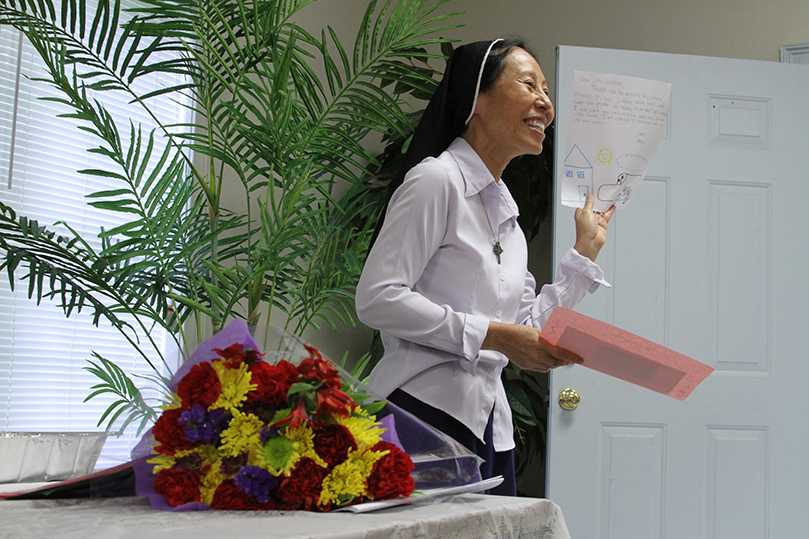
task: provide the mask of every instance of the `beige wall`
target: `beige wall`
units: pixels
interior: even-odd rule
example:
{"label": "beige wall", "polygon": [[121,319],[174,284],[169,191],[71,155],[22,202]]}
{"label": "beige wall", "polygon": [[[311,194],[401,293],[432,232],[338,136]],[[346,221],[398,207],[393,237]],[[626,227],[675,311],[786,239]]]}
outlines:
{"label": "beige wall", "polygon": [[[466,26],[445,33],[446,37],[466,42],[513,34],[524,37],[537,54],[552,89],[554,88],[555,50],[558,45],[569,45],[775,61],[780,61],[780,45],[809,41],[809,0],[475,0],[455,0],[441,8],[442,12],[466,11],[456,21]],[[300,13],[298,19],[303,27],[313,32],[327,24],[333,26],[349,48],[366,5],[364,0],[320,0]],[[352,356],[364,349],[368,335],[355,331],[343,331],[336,337],[330,330],[307,336],[333,357],[350,347]],[[531,268],[540,282],[550,277],[550,231],[546,229],[531,245]]]}
{"label": "beige wall", "polygon": [[[527,39],[538,55],[547,76],[552,76],[555,69],[555,49],[557,45],[569,45],[775,61],[780,61],[780,45],[809,41],[809,2],[801,0],[453,0],[440,9],[445,13],[460,11],[466,12],[455,20],[465,27],[447,32],[447,36],[464,42],[491,38],[509,34],[517,34]],[[302,11],[299,18],[303,26],[311,30],[323,24],[331,25],[350,42],[367,3],[363,0],[320,0]]]}
{"label": "beige wall", "polygon": [[804,0],[558,0],[466,0],[449,3],[461,5],[468,13],[462,17],[466,27],[455,32],[461,40],[485,39],[511,33],[522,35],[536,51],[547,77],[552,78],[555,70],[555,48],[559,45],[569,45],[775,61],[780,61],[780,45],[809,41],[809,2]]}

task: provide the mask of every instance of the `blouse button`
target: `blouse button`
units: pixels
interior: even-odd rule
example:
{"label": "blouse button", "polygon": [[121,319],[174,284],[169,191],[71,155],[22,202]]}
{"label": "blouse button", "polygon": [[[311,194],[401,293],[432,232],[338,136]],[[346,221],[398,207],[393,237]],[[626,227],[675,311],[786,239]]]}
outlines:
{"label": "blouse button", "polygon": [[495,314],[497,318],[500,318],[502,314],[502,311],[498,309],[498,310],[495,311]]}
{"label": "blouse button", "polygon": [[500,280],[503,281],[505,280],[505,275],[501,273],[499,276]]}
{"label": "blouse button", "polygon": [[489,375],[494,373],[494,368],[490,366],[486,369]]}

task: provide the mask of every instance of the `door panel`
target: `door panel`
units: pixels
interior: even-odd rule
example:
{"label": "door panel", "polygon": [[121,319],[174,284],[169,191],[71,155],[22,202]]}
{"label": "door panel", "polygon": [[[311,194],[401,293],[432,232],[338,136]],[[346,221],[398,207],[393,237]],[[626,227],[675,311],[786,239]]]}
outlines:
{"label": "door panel", "polygon": [[[602,288],[582,301],[577,310],[705,362],[717,370],[683,403],[578,366],[555,369],[551,377],[548,496],[562,507],[573,537],[761,538],[803,536],[809,525],[809,467],[806,462],[809,437],[809,319],[805,305],[809,299],[806,206],[809,201],[809,168],[803,159],[809,146],[809,71],[802,65],[560,46],[558,63],[556,163],[563,162],[573,70],[605,72],[672,82],[672,98],[665,139],[631,207],[617,212],[610,226],[609,239],[598,260],[613,288]],[[574,242],[573,209],[559,205],[556,193],[554,251],[557,261]],[[565,411],[555,402],[560,390],[571,386],[583,399],[575,411]]]}

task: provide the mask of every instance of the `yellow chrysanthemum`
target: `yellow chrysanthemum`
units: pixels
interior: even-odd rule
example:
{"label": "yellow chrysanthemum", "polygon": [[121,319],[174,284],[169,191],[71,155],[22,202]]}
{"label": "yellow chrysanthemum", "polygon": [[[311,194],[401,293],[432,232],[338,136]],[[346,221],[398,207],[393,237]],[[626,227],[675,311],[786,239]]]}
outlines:
{"label": "yellow chrysanthemum", "polygon": [[172,468],[176,462],[176,457],[172,455],[158,454],[147,460],[147,463],[155,465],[153,469],[153,473],[156,474],[164,470]]}
{"label": "yellow chrysanthemum", "polygon": [[170,392],[168,395],[167,401],[163,404],[158,407],[164,411],[168,410],[180,408],[182,407],[182,401],[180,397],[174,392]]}
{"label": "yellow chrysanthemum", "polygon": [[221,467],[222,462],[220,458],[213,462],[210,470],[202,476],[202,480],[200,486],[200,502],[211,505],[215,493],[220,484],[226,479],[226,475],[222,474]]}
{"label": "yellow chrysanthemum", "polygon": [[216,457],[216,449],[210,446],[201,446],[196,448],[176,451],[174,455],[168,455],[155,453],[147,462],[155,465],[152,472],[156,474],[163,470],[172,468],[178,461],[190,456],[195,455],[199,458],[200,468],[206,468]]}
{"label": "yellow chrysanthemum", "polygon": [[266,468],[267,466],[261,446],[260,445],[248,452],[248,459],[246,464],[252,466],[256,466]]}
{"label": "yellow chrysanthemum", "polygon": [[354,414],[348,417],[335,417],[337,423],[346,427],[350,432],[360,447],[372,447],[381,441],[381,436],[387,429],[380,427],[381,423],[376,422],[375,416],[367,416],[361,408],[357,407]]}
{"label": "yellow chrysanthemum", "polygon": [[295,428],[288,428],[284,436],[294,441],[296,445],[296,451],[302,457],[307,457],[313,460],[320,466],[328,466],[316,452],[314,448],[314,433],[309,425],[303,424]]}
{"label": "yellow chrysanthemum", "polygon": [[323,481],[323,488],[318,502],[320,506],[341,502],[340,497],[347,498],[362,496],[366,494],[367,488],[366,481],[373,469],[374,464],[389,451],[350,451],[347,460],[335,467]]}
{"label": "yellow chrysanthemum", "polygon": [[229,425],[221,434],[221,443],[220,450],[224,456],[234,457],[246,452],[254,452],[262,451],[260,433],[263,427],[263,423],[259,418],[252,414],[246,414],[236,409]]}
{"label": "yellow chrysanthemum", "polygon": [[247,393],[257,388],[257,385],[251,383],[251,374],[246,363],[242,363],[239,367],[234,369],[224,362],[216,361],[211,364],[218,376],[221,386],[221,392],[216,402],[211,405],[210,409],[223,408],[234,412],[246,398]]}

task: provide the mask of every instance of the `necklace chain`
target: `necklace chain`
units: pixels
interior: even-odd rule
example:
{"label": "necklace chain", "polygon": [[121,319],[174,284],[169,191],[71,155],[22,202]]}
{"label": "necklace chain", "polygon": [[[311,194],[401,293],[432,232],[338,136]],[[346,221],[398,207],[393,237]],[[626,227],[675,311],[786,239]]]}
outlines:
{"label": "necklace chain", "polygon": [[500,230],[498,226],[498,231],[496,236],[487,210],[483,199],[482,192],[478,192],[479,196],[484,209],[484,213],[486,217],[487,222],[492,235],[491,244],[492,242],[493,247],[492,249],[497,259],[497,263],[500,264],[501,262],[501,255],[504,251],[501,246],[500,241]]}

